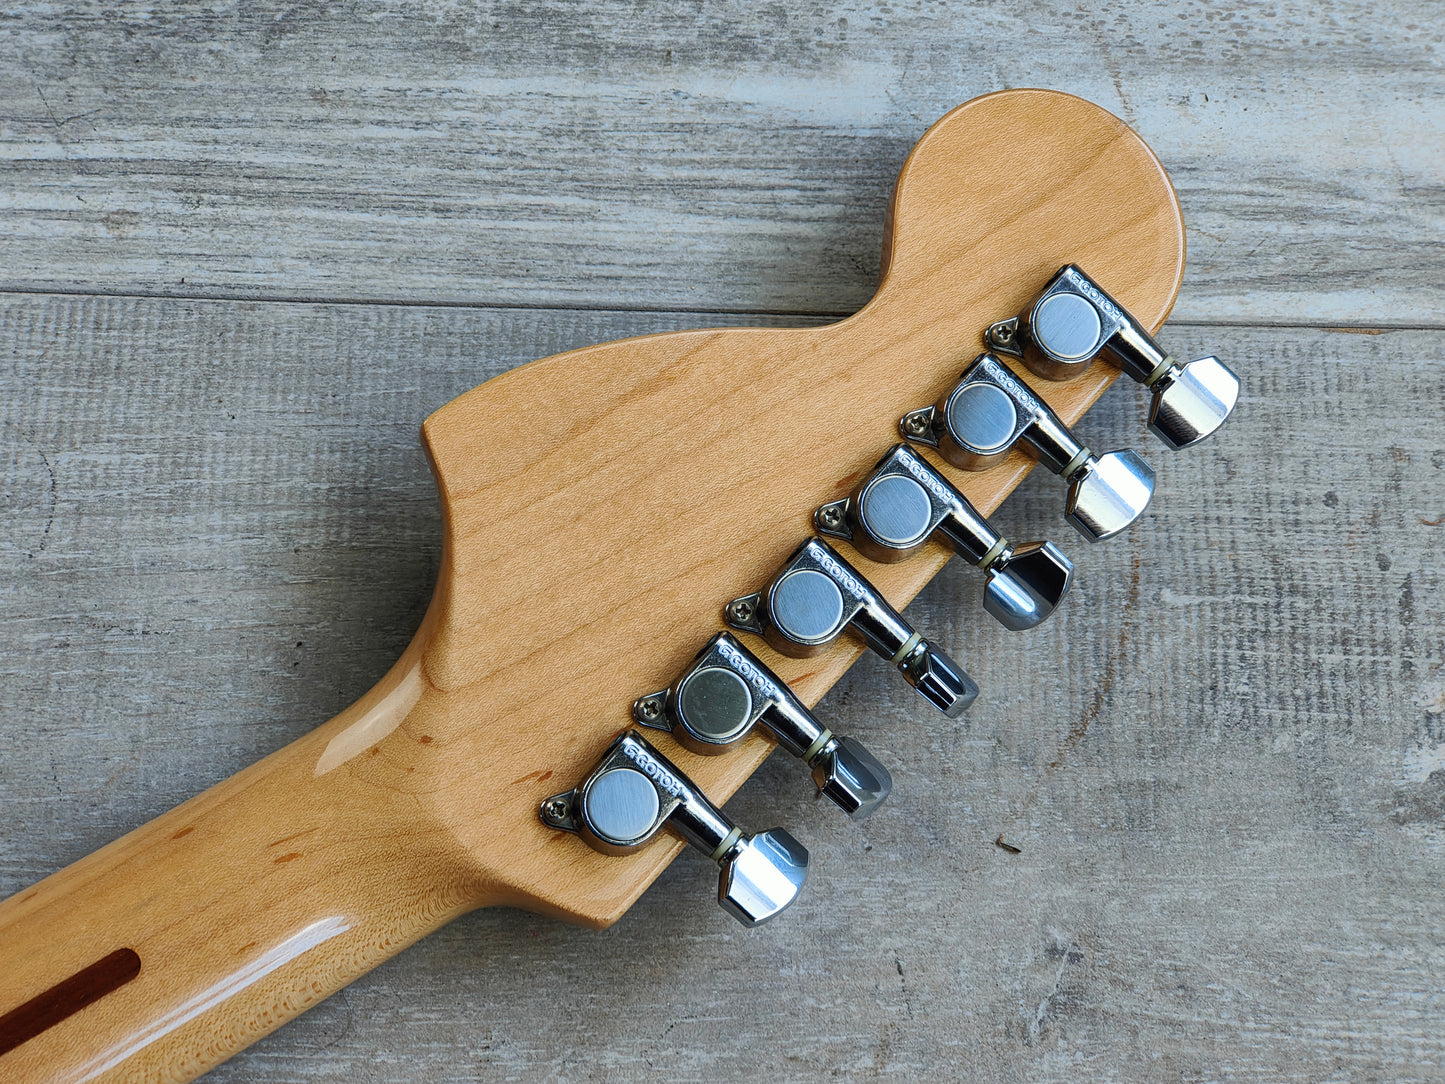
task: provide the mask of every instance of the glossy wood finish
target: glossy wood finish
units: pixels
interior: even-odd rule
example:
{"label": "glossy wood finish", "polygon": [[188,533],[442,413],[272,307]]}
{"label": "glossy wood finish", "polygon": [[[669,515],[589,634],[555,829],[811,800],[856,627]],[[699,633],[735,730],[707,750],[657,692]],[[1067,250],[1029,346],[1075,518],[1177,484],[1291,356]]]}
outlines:
{"label": "glossy wood finish", "polygon": [[119,948],[53,985],[19,1006],[0,1016],[0,1054],[6,1053],[41,1034],[103,997],[114,992],[139,974],[141,963],[138,954],[131,948]]}
{"label": "glossy wood finish", "polygon": [[[636,691],[662,685],[717,625],[722,602],[755,586],[806,532],[812,506],[842,493],[891,441],[898,414],[935,398],[979,348],[978,329],[1016,308],[1060,262],[1078,260],[1151,326],[1166,318],[1184,263],[1182,224],[1167,178],[1144,144],[1109,113],[1065,95],[1023,91],[984,97],[954,111],[922,138],[898,180],[885,277],[873,302],[851,319],[819,329],[679,332],[583,349],[508,372],[436,412],[423,429],[442,493],[446,549],[435,602],[413,645],[372,694],[311,735],[0,906],[0,938],[26,948],[0,982],[0,1008],[22,1002],[123,943],[142,957],[140,977],[7,1056],[7,1079],[79,1079],[109,1073],[187,1080],[462,911],[490,903],[512,903],[599,927],[616,919],[678,850],[660,843],[629,859],[605,859],[536,822],[537,800],[571,783],[621,727]],[[664,746],[718,801],[731,794],[770,750],[759,738],[731,756],[704,759]],[[769,659],[807,701],[816,701],[858,653],[842,646],[807,662]],[[909,600],[946,559],[941,549],[908,564],[864,567],[897,605]],[[1114,375],[1103,366],[1076,383],[1040,387],[1066,419],[1078,418]],[[1022,477],[1028,464],[1018,456],[1000,469],[959,480],[980,507],[991,510]]]}
{"label": "glossy wood finish", "polygon": [[[1009,92],[977,100],[953,112],[925,135],[902,170],[895,196],[884,279],[872,303],[848,320],[816,329],[689,331],[584,349],[514,370],[457,399],[429,418],[423,430],[444,499],[446,546],[437,632],[426,652],[426,671],[448,734],[489,735],[486,755],[514,766],[515,788],[484,794],[469,784],[486,760],[448,758],[437,812],[504,883],[515,885],[540,909],[599,926],[615,920],[672,855],[661,846],[624,860],[602,858],[534,826],[514,828],[539,798],[581,774],[627,719],[635,692],[664,686],[718,625],[723,602],[757,588],[808,532],[813,507],[842,495],[896,438],[897,418],[936,399],[980,349],[979,331],[997,314],[1015,312],[1070,252],[1101,281],[1120,284],[1118,299],[1151,325],[1163,322],[1178,288],[1184,257],[1181,219],[1166,176],[1146,147],[1116,118],[1075,98],[1047,92]],[[763,655],[808,703],[816,702],[861,651],[850,639],[807,661]],[[705,759],[678,751],[678,763],[714,795],[730,795],[771,748],[760,736],[735,755]],[[911,562],[864,567],[896,605],[909,601],[947,558],[941,546]],[[1019,453],[983,475],[948,471],[981,509],[992,510],[1023,477],[1030,462]],[[1030,379],[1067,420],[1077,419],[1116,373],[1100,364],[1083,378],[1063,385]],[[565,875],[537,854],[561,849]],[[574,585],[557,570],[585,568]]]}

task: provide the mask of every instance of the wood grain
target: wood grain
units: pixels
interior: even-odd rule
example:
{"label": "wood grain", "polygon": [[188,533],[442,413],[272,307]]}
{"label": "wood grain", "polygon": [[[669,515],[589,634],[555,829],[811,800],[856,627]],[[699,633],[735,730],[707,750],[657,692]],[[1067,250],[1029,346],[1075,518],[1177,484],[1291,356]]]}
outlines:
{"label": "wood grain", "polygon": [[[875,300],[847,321],[812,329],[704,331],[600,345],[519,368],[464,394],[429,417],[422,428],[443,500],[444,546],[436,622],[421,663],[429,686],[419,705],[457,750],[443,762],[436,800],[438,816],[522,903],[598,926],[614,922],[681,846],[654,847],[622,860],[559,847],[529,811],[554,788],[543,780],[581,778],[629,716],[636,691],[665,687],[719,626],[722,604],[761,586],[811,529],[812,509],[844,495],[897,437],[897,418],[938,398],[979,351],[989,312],[1016,312],[1059,265],[1076,257],[1149,327],[1158,326],[1171,308],[1183,268],[1183,227],[1168,180],[1146,147],[1116,118],[1073,97],[1021,90],[978,99],[947,114],[918,144],[900,174],[890,216],[890,256]],[[760,646],[763,658],[806,703],[815,703],[864,649],[849,636],[809,659],[785,659]],[[711,795],[730,795],[770,751],[771,743],[757,735],[732,756],[704,758],[677,748],[676,763]],[[942,544],[906,563],[865,566],[872,583],[898,605],[909,601],[949,557]],[[1031,380],[1066,421],[1075,421],[1119,373],[1101,364],[1070,383]],[[987,473],[950,472],[979,509],[987,513],[1023,478],[1031,461],[1019,452]],[[498,761],[516,770],[514,787],[489,794],[469,784]]]}
{"label": "wood grain", "polygon": [[1445,324],[1445,284],[1433,245],[1445,227],[1445,90],[1439,77],[1442,33],[1437,0],[1330,0],[1327,4],[1130,0],[1101,5],[837,2],[802,7],[728,2],[640,11],[628,0],[573,4],[366,0],[335,5],[154,3],[120,6],[95,1],[20,5],[0,14],[0,161],[7,197],[0,205],[0,285],[17,289],[694,310],[854,312],[876,286],[882,213],[896,169],[928,124],[957,102],[1003,87],[1046,86],[1078,93],[1129,120],[1170,166],[1194,236],[1181,318],[1273,322]]}
{"label": "wood grain", "polygon": [[[1099,10],[1043,4],[647,8],[618,4],[261,6],[30,4],[0,13],[1,276],[12,288],[399,302],[335,306],[0,295],[0,796],[0,896],[22,888],[302,735],[347,705],[391,665],[420,621],[437,567],[440,526],[414,424],[431,409],[504,368],[593,342],[704,325],[801,323],[854,310],[872,294],[888,180],[925,124],[954,101],[1001,85],[1054,85],[1099,101],[1135,124],[1171,167],[1191,231],[1189,278],[1165,340],[1182,353],[1216,350],[1244,374],[1246,402],[1219,439],[1176,457],[1149,448],[1130,389],[1116,389],[1090,415],[1091,442],[1148,448],[1162,481],[1147,527],[1104,547],[1069,547],[1081,570],[1075,600],[1023,644],[978,619],[975,577],[951,565],[909,610],[978,674],[986,691],[964,732],[919,725],[910,691],[866,657],[820,707],[888,758],[899,784],[888,808],[862,831],[814,805],[793,764],[774,757],[728,806],[741,821],[794,828],[816,857],[797,921],[741,936],[713,904],[705,863],[677,861],[619,924],[600,935],[497,909],[453,923],[222,1066],[207,1079],[334,1081],[818,1078],[1438,1080],[1445,1020],[1438,990],[1442,632],[1437,525],[1445,516],[1437,334],[1182,326],[1180,316],[1215,322],[1440,325],[1440,19],[1426,0],[1278,4],[1122,0]],[[1062,537],[1055,486],[1030,480],[1002,516],[1015,536]]]}
{"label": "wood grain", "polygon": [[[921,721],[912,692],[865,656],[819,709],[886,757],[898,784],[888,806],[861,829],[816,803],[792,761],[773,757],[727,806],[744,823],[789,825],[815,853],[810,887],[788,920],[743,936],[713,903],[709,867],[683,856],[615,927],[599,935],[506,909],[480,912],[449,925],[211,1073],[216,1081],[705,1079],[962,1075],[985,1080],[1209,1078],[1227,1063],[1238,1080],[1435,1079],[1445,1010],[1438,990],[1442,797],[1438,783],[1445,604],[1435,523],[1445,516],[1440,334],[1198,328],[1170,323],[1164,338],[1177,351],[1242,359],[1246,396],[1230,426],[1194,452],[1155,456],[1161,492],[1143,527],[1108,545],[1067,547],[1080,566],[1075,597],[1038,631],[1010,635],[980,616],[976,573],[953,562],[908,610],[978,675],[985,692],[963,729]],[[406,431],[437,400],[539,352],[706,322],[705,316],[14,297],[0,298],[9,511],[2,550],[0,783],[9,812],[0,893],[15,891],[306,732],[374,681],[409,638],[435,576],[439,525],[424,461]],[[1004,506],[1001,522],[1018,537],[1064,536],[1054,479],[1036,476]],[[1088,432],[1102,446],[1143,442],[1142,399],[1120,384],[1090,413]]]}
{"label": "wood grain", "polygon": [[[140,977],[8,1054],[5,1072],[17,1080],[147,1077],[188,1081],[462,912],[508,902],[600,927],[614,922],[679,850],[658,843],[628,858],[606,858],[542,826],[535,810],[559,780],[579,780],[623,722],[637,690],[662,685],[716,627],[721,602],[761,579],[807,531],[811,508],[844,492],[892,437],[898,416],[947,387],[995,313],[1017,311],[1051,270],[1070,258],[1088,266],[1146,326],[1158,326],[1173,304],[1183,267],[1183,228],[1170,182],[1146,146],[1123,123],[1093,104],[1051,91],[1015,91],[983,97],[951,111],[922,138],[902,169],[890,213],[888,269],[873,302],[850,320],[810,330],[708,330],[603,344],[508,371],[429,416],[422,431],[441,493],[444,550],[434,600],[411,646],[373,690],[318,730],[0,905],[0,931],[19,961],[0,980],[0,1003],[26,1003],[120,941],[140,955]],[[679,757],[682,768],[715,800],[726,799],[771,750],[756,736],[728,758]],[[808,703],[818,700],[859,653],[840,642],[815,658],[774,667]],[[1074,422],[1118,373],[1105,365],[1046,393],[1065,421]],[[947,559],[941,548],[924,558],[878,570],[876,585],[903,604]],[[1027,472],[1022,454],[967,483],[968,494],[987,513]]]}

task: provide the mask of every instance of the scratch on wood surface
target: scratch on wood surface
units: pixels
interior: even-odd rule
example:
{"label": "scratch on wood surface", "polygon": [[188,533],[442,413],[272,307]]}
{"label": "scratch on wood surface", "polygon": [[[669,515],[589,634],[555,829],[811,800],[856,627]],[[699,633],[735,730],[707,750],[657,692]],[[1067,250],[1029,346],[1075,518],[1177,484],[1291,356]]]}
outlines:
{"label": "scratch on wood surface", "polygon": [[269,847],[274,847],[320,830],[318,826],[312,828],[303,830],[274,841],[267,845]]}
{"label": "scratch on wood surface", "polygon": [[1107,703],[1118,677],[1119,664],[1130,642],[1137,619],[1141,574],[1141,556],[1137,552],[1131,556],[1129,577],[1125,601],[1120,610],[1119,631],[1107,655],[1090,704],[1070,729],[1059,746],[1055,756],[1048,765],[1041,785],[1045,785],[1067,756],[1080,743]]}
{"label": "scratch on wood surface", "polygon": [[[1059,743],[1053,756],[1045,766],[1042,776],[1021,801],[1007,821],[1014,824],[1030,810],[1074,749],[1079,745],[1108,702],[1118,677],[1120,663],[1130,643],[1138,617],[1142,561],[1137,552],[1131,556],[1125,599],[1120,611],[1118,632],[1108,650],[1090,702]],[[1006,827],[994,843],[1006,850],[1013,850],[1001,841],[1010,831]]]}
{"label": "scratch on wood surface", "polygon": [[1058,965],[1053,975],[1049,990],[1038,1003],[1028,1023],[1028,1041],[1032,1044],[1038,1040],[1046,1021],[1063,997],[1066,974],[1070,967],[1083,961],[1084,955],[1079,945],[1056,932],[1052,932],[1046,947],[1046,956],[1058,959]]}

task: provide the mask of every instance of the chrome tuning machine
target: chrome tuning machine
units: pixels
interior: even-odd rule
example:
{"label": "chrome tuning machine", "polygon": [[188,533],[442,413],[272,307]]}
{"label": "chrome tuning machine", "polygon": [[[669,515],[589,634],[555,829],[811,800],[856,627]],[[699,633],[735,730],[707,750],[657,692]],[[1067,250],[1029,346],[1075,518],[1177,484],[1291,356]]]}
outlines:
{"label": "chrome tuning machine", "polygon": [[813,537],[797,548],[763,591],[736,599],[725,608],[725,619],[733,628],[761,635],[780,653],[792,657],[811,657],[848,628],[860,635],[871,649],[895,665],[920,694],[951,719],[959,716],[976,699],[978,688],[966,672],[937,647],[917,633],[868,581],[823,541]]}
{"label": "chrome tuning machine", "polygon": [[576,833],[596,851],[610,855],[629,854],[648,843],[664,825],[720,865],[718,903],[747,927],[756,926],[780,913],[795,900],[806,878],[809,852],[781,827],[748,836],[706,798],[700,789],[637,732],[631,730],[617,739],[578,788],[546,799],[539,808],[542,821],[552,828]]}
{"label": "chrome tuning machine", "polygon": [[721,753],[760,724],[789,752],[809,764],[818,790],[854,819],[864,819],[885,800],[891,789],[891,776],[863,745],[850,737],[839,738],[823,726],[775,674],[732,635],[723,631],[713,637],[671,687],[639,698],[633,705],[633,718],[639,725],[669,730],[682,746],[701,754]]}
{"label": "chrome tuning machine", "polygon": [[876,464],[847,498],[820,506],[813,519],[818,532],[847,540],[864,556],[879,562],[898,562],[916,553],[930,537],[938,536],[964,558],[987,574],[983,608],[1007,628],[1017,631],[1034,627],[1050,615],[1066,593],[1072,578],[1073,563],[1050,541],[1015,544],[1004,538],[954,485],[906,444],[898,444]]}
{"label": "chrome tuning machine", "polygon": [[1147,427],[1173,450],[1195,444],[1216,430],[1231,413],[1238,397],[1239,378],[1214,355],[1182,364],[1164,352],[1136,319],[1076,265],[1063,266],[1021,315],[992,324],[984,334],[990,348],[1020,357],[1031,371],[1050,380],[1067,380],[1082,374],[1096,355],[1104,353],[1128,375],[1153,393]]}
{"label": "chrome tuning machine", "polygon": [[935,447],[947,462],[967,470],[987,470],[1020,441],[1038,461],[1068,482],[1065,516],[1088,541],[1100,541],[1129,527],[1145,510],[1154,490],[1154,472],[1138,454],[1127,448],[1096,456],[1077,440],[1054,411],[993,355],[984,353],[965,369],[956,385],[935,405],[910,412],[900,420],[900,432],[910,441]]}

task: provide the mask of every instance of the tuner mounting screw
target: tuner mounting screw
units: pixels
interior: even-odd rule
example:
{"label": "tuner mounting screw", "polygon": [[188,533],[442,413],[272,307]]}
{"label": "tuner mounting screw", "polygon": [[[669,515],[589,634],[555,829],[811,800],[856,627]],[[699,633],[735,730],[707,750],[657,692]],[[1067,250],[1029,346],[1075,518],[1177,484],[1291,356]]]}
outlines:
{"label": "tuner mounting screw", "polygon": [[754,617],[754,610],[751,601],[744,599],[735,601],[728,606],[728,614],[731,620],[741,624],[750,624]]}
{"label": "tuner mounting screw", "polygon": [[660,716],[662,709],[662,702],[660,698],[655,696],[648,696],[639,700],[637,708],[639,716],[647,720],[653,720]]}
{"label": "tuner mounting screw", "polygon": [[841,510],[835,505],[826,505],[820,510],[818,515],[820,526],[831,529],[838,527],[841,523],[843,518]]}
{"label": "tuner mounting screw", "polygon": [[550,821],[557,823],[561,823],[567,820],[569,812],[568,803],[559,797],[544,802],[543,809],[544,816]]}
{"label": "tuner mounting screw", "polygon": [[919,436],[923,435],[929,427],[927,418],[920,412],[910,415],[905,419],[904,426],[910,435]]}
{"label": "tuner mounting screw", "polygon": [[1016,317],[992,323],[986,330],[984,336],[986,343],[991,349],[1021,357],[1023,352],[1019,344],[1020,326],[1020,318]]}

